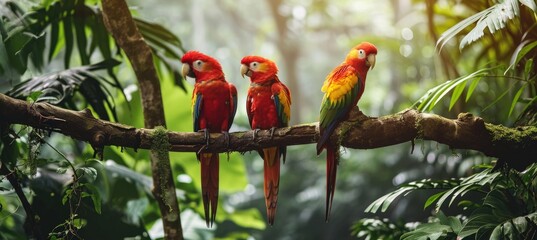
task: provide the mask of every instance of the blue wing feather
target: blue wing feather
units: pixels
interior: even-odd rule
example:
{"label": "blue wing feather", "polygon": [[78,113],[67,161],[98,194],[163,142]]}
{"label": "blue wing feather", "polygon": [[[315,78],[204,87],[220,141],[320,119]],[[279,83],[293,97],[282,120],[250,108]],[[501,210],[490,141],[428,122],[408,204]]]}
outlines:
{"label": "blue wing feather", "polygon": [[[282,120],[286,118],[283,115],[283,107],[282,105],[278,94],[274,94],[276,95],[273,95],[274,102],[275,104],[278,117],[278,119]],[[281,122],[279,123],[283,125],[283,123]]]}
{"label": "blue wing feather", "polygon": [[194,119],[193,124],[194,131],[196,132],[200,130],[199,122],[201,113],[201,107],[203,102],[203,98],[201,93],[197,93],[193,109],[193,115]]}

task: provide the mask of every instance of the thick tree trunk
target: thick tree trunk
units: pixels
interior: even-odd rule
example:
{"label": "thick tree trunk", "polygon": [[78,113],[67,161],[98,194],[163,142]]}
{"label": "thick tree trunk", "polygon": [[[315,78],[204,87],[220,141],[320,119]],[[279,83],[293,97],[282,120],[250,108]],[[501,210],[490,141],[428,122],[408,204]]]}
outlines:
{"label": "thick tree trunk", "polygon": [[[125,0],[103,0],[102,4],[104,24],[127,56],[131,63],[137,77],[141,94],[144,117],[144,124],[146,128],[154,128],[158,126],[166,127],[159,79],[155,69],[151,50],[140,34],[133,20]],[[162,217],[165,235],[166,239],[183,239],[182,232],[179,207],[176,197],[174,181],[170,165],[169,154],[163,154],[153,149],[150,156],[154,188],[153,193],[158,203]]]}

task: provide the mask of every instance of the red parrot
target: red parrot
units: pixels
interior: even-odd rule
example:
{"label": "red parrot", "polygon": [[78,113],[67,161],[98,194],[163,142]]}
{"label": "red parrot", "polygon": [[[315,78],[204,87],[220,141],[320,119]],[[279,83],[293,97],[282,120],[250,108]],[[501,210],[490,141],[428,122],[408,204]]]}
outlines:
{"label": "red parrot", "polygon": [[319,125],[320,133],[320,137],[317,143],[317,152],[318,156],[326,147],[327,153],[327,177],[326,200],[325,219],[327,222],[331,208],[335,190],[337,167],[339,159],[339,145],[329,142],[330,137],[340,122],[347,118],[350,111],[357,103],[364,91],[366,80],[366,76],[369,69],[373,69],[375,65],[377,50],[373,44],[366,42],[362,42],[350,50],[346,57],[345,61],[335,68],[327,77],[320,91],[325,93],[321,104]]}
{"label": "red parrot", "polygon": [[[194,127],[194,131],[204,131],[207,144],[205,148],[209,148],[209,133],[224,133],[228,141],[229,135],[228,131],[232,124],[236,112],[237,104],[237,91],[234,85],[226,81],[221,66],[218,61],[211,57],[196,51],[190,51],[185,53],[181,60],[183,64],[182,70],[183,76],[187,76],[195,78],[194,88],[192,98],[192,110]],[[203,201],[206,221],[208,227],[214,223],[218,204],[219,172],[219,155],[216,153],[208,153],[201,151],[196,155],[201,164],[202,197]]]}
{"label": "red parrot", "polygon": [[[251,83],[248,92],[246,104],[248,118],[251,128],[254,129],[254,138],[256,132],[260,129],[271,129],[272,135],[275,128],[288,126],[290,117],[290,113],[291,97],[289,89],[279,80],[277,75],[278,69],[274,62],[265,58],[257,56],[246,56],[241,61],[241,72],[242,76],[247,75],[250,79]],[[262,149],[258,151],[264,162],[264,190],[268,221],[270,225],[273,225],[276,212],[278,196],[280,169],[280,158],[285,162],[286,152],[286,147],[272,147]]]}

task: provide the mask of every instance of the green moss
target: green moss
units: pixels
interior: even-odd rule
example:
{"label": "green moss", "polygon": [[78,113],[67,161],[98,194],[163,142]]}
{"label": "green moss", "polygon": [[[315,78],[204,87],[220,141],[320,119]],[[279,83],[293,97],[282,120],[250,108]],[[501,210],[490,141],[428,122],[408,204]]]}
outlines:
{"label": "green moss", "polygon": [[519,144],[524,144],[530,141],[537,141],[537,127],[531,126],[518,127],[514,128],[509,128],[501,125],[497,125],[486,123],[485,126],[487,130],[491,133],[493,143],[494,142],[507,142]]}
{"label": "green moss", "polygon": [[151,137],[152,139],[151,150],[154,151],[159,159],[167,159],[170,146],[168,134],[168,130],[161,126],[157,126],[154,130]]}
{"label": "green moss", "polygon": [[344,139],[346,139],[348,134],[352,128],[361,124],[361,122],[342,122],[340,125],[338,133],[338,139],[337,144],[339,147],[342,143]]}
{"label": "green moss", "polygon": [[242,138],[246,133],[247,132],[237,132],[233,134],[238,138]]}
{"label": "green moss", "polygon": [[151,144],[151,149],[152,155],[156,155],[157,159],[157,164],[159,165],[157,169],[158,173],[152,173],[154,174],[158,174],[160,179],[161,196],[163,201],[169,208],[171,213],[172,209],[170,202],[173,201],[174,196],[169,192],[167,191],[166,187],[168,183],[168,179],[164,176],[168,176],[166,170],[171,169],[170,165],[169,156],[170,142],[169,144],[168,130],[161,126],[157,126],[154,130],[151,136],[152,141]]}

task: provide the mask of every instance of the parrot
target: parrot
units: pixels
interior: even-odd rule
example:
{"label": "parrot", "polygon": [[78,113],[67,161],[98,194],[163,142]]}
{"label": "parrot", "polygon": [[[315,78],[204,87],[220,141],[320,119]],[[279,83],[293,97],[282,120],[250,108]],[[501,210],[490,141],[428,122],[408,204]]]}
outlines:
{"label": "parrot", "polygon": [[202,196],[207,227],[212,227],[216,216],[218,202],[219,176],[219,154],[205,152],[202,150],[209,148],[209,143],[210,133],[223,133],[229,145],[229,129],[233,122],[237,107],[237,89],[233,84],[226,81],[220,63],[214,58],[197,51],[188,51],[183,56],[181,60],[183,64],[182,69],[183,76],[187,76],[195,79],[194,89],[192,95],[192,103],[193,127],[195,132],[201,131],[205,133],[206,146],[197,153],[197,157],[200,162],[201,168]]}
{"label": "parrot", "polygon": [[326,183],[326,192],[325,221],[328,221],[335,191],[337,167],[339,159],[339,145],[329,142],[330,137],[340,122],[347,118],[350,111],[357,104],[365,89],[366,77],[368,70],[374,68],[376,59],[377,49],[374,45],[368,42],[362,42],[351,49],[342,63],[331,71],[326,78],[322,86],[321,90],[324,94],[321,104],[319,122],[320,137],[316,146],[318,156],[325,148],[327,152],[326,162],[327,166],[326,172],[327,176]]}
{"label": "parrot", "polygon": [[[251,82],[248,90],[246,105],[247,114],[251,128],[254,129],[254,139],[256,133],[261,129],[270,129],[273,136],[276,127],[286,127],[289,125],[290,115],[291,95],[289,89],[279,79],[277,75],[278,69],[275,63],[268,59],[258,56],[246,56],[241,61],[241,76],[245,75],[249,77]],[[280,158],[285,164],[286,152],[286,147],[276,146],[262,149],[258,151],[264,162],[264,192],[268,223],[272,226],[274,223],[277,205],[279,187],[280,167]]]}

